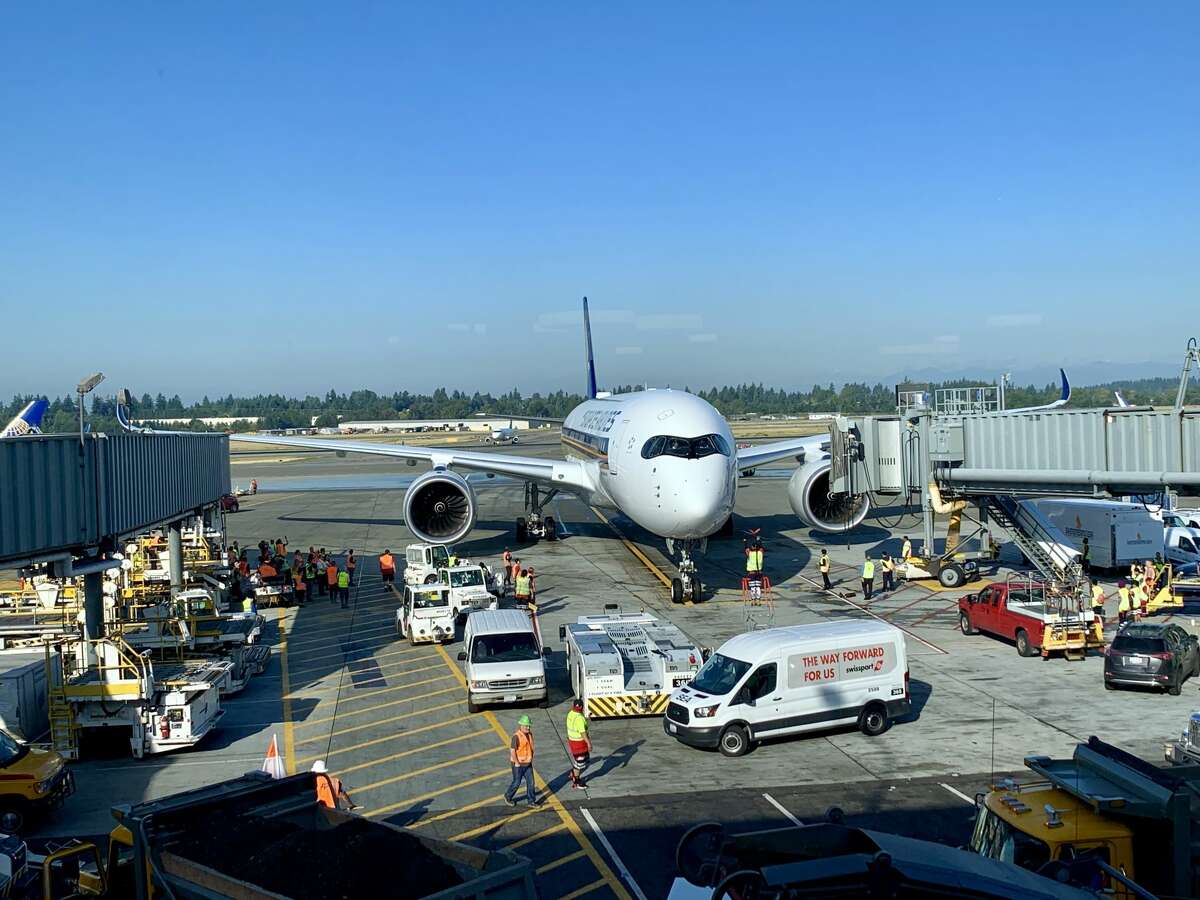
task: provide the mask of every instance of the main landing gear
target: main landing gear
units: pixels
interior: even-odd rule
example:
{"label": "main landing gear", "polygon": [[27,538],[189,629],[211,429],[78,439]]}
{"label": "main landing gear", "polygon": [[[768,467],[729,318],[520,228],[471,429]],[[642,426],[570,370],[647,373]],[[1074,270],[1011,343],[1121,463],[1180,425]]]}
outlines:
{"label": "main landing gear", "polygon": [[673,603],[680,603],[686,601],[701,602],[703,589],[698,570],[692,555],[697,549],[701,553],[706,551],[707,539],[699,540],[676,540],[668,538],[666,542],[669,554],[674,555],[677,551],[679,556],[678,575],[671,580],[671,598]]}
{"label": "main landing gear", "polygon": [[552,516],[543,516],[542,511],[547,504],[552,501],[559,492],[557,488],[553,488],[542,498],[538,484],[526,483],[524,502],[526,512],[525,516],[517,518],[515,524],[515,539],[517,543],[523,543],[530,539],[544,539],[551,542],[557,539],[556,522]]}

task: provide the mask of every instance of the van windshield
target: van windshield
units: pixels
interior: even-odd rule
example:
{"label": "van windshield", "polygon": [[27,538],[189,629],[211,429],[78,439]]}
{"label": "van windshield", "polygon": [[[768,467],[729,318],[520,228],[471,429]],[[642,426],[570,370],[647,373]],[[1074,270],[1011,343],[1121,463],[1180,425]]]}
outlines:
{"label": "van windshield", "polygon": [[444,591],[439,590],[435,591],[413,592],[413,609],[429,609],[448,606],[448,601]]}
{"label": "van windshield", "polygon": [[444,566],[449,564],[449,555],[445,546],[439,545],[434,545],[431,549],[432,562],[434,566]]}
{"label": "van windshield", "polygon": [[28,752],[28,748],[18,742],[5,732],[0,731],[0,767],[8,766],[24,757]]}
{"label": "van windshield", "polygon": [[450,570],[449,574],[450,580],[450,585],[455,588],[483,586],[484,582],[483,574],[481,570],[477,568],[461,571]]}
{"label": "van windshield", "polygon": [[490,634],[476,638],[472,646],[471,659],[473,663],[515,662],[538,660],[541,654],[531,633],[514,633],[510,634]]}
{"label": "van windshield", "polygon": [[693,688],[703,693],[718,696],[726,695],[740,682],[750,667],[748,663],[715,652],[698,672],[691,683]]}

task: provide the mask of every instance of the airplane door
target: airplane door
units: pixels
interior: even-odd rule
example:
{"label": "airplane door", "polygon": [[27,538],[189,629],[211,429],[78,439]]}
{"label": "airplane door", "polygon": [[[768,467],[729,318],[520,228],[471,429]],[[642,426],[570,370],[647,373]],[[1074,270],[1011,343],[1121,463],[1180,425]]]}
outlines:
{"label": "airplane door", "polygon": [[629,420],[625,419],[618,422],[613,428],[608,437],[608,470],[610,475],[616,476],[622,464],[623,458],[627,456],[627,448],[635,438],[630,432]]}

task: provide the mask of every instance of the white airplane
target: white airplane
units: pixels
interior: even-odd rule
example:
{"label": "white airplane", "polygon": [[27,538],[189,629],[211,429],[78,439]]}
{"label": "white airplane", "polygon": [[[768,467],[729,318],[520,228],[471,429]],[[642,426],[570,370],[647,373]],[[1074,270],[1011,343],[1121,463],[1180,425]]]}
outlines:
{"label": "white airplane", "polygon": [[489,443],[499,444],[508,443],[516,444],[520,442],[517,431],[510,418],[510,423],[508,427],[503,427],[492,431],[488,440]]}
{"label": "white airplane", "polygon": [[0,432],[0,439],[41,433],[41,424],[49,405],[48,399],[34,399],[22,409]]}
{"label": "white airplane", "polygon": [[678,576],[671,581],[672,600],[700,599],[702,589],[694,554],[705,549],[706,539],[724,527],[733,513],[739,471],[816,450],[827,437],[796,438],[737,450],[728,422],[710,403],[685,391],[653,389],[614,395],[597,392],[587,302],[584,297],[583,309],[587,359],[587,398],[564,419],[560,433],[565,459],[539,458],[514,454],[460,450],[450,447],[418,447],[296,437],[238,435],[239,441],[385,456],[431,464],[432,470],[419,476],[406,491],[402,517],[418,540],[449,545],[468,535],[476,521],[478,506],[473,487],[459,471],[484,472],[524,480],[526,518],[517,521],[518,532],[543,523],[542,510],[562,491],[570,492],[589,505],[620,512],[644,529],[667,540],[669,553],[678,554]]}

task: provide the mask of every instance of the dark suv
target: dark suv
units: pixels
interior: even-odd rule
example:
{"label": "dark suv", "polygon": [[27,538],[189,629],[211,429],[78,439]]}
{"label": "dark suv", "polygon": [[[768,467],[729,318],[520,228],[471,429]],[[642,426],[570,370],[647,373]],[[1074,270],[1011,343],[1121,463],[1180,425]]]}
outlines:
{"label": "dark suv", "polygon": [[1106,689],[1112,689],[1121,684],[1164,687],[1173,695],[1178,695],[1186,678],[1200,673],[1200,640],[1175,624],[1132,624],[1121,629],[1105,652],[1104,680]]}

